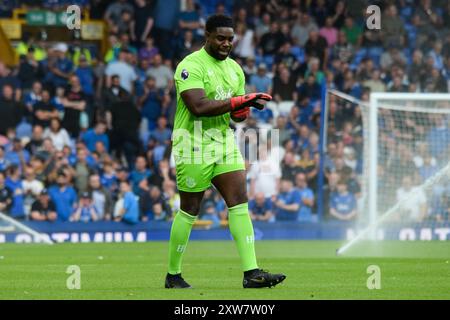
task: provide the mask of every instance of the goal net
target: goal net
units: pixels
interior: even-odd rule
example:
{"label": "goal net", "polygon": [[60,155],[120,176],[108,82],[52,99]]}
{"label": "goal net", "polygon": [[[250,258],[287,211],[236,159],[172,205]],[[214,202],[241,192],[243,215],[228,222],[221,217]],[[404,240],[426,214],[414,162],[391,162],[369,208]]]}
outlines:
{"label": "goal net", "polygon": [[[326,155],[329,165],[327,172],[328,182],[331,186],[332,192],[339,192],[333,184],[339,184],[333,180],[346,180],[347,188],[356,198],[356,213],[353,231],[346,236],[349,241],[339,251],[343,252],[362,239],[381,240],[446,240],[450,238],[449,216],[450,202],[450,94],[394,93],[374,93],[365,96],[360,100],[335,90],[329,90],[327,94]],[[332,219],[340,219],[329,213],[337,205],[331,205],[326,213]]]}

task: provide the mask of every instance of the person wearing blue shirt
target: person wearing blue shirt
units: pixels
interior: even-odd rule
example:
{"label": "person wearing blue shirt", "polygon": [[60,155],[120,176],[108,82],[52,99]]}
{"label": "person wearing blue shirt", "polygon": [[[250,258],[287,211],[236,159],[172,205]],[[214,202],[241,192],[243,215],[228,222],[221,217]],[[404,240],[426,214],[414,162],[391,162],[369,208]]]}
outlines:
{"label": "person wearing blue shirt", "polygon": [[283,179],[280,184],[280,192],[278,196],[274,196],[273,203],[274,210],[275,216],[277,221],[297,221],[299,214],[300,204],[301,200],[301,196],[298,190],[294,189],[292,180]]}
{"label": "person wearing blue shirt", "polygon": [[112,193],[116,192],[118,188],[118,180],[112,164],[111,162],[105,162],[103,165],[103,172],[101,175],[101,180],[100,178],[101,184],[102,186]]}
{"label": "person wearing blue shirt", "polygon": [[17,219],[21,219],[25,217],[24,198],[24,188],[20,176],[20,172],[18,166],[12,165],[7,169],[8,175],[5,182],[6,187],[7,187],[12,191],[13,195],[13,201],[11,206],[9,212],[11,216]]}
{"label": "person wearing blue shirt", "polygon": [[92,200],[91,196],[89,192],[83,192],[81,195],[80,200],[78,206],[70,218],[71,223],[72,222],[88,222],[97,221],[98,219],[98,214],[96,210],[94,205],[92,204]]}
{"label": "person wearing blue shirt", "polygon": [[5,155],[5,160],[11,164],[13,165],[17,165],[20,169],[22,169],[22,165],[26,163],[29,163],[30,159],[30,155],[28,151],[27,150],[23,148],[21,141],[19,138],[14,138],[13,141],[12,148],[11,150],[6,152]]}
{"label": "person wearing blue shirt", "polygon": [[9,160],[5,158],[5,147],[0,145],[0,171],[5,171],[11,164]]}
{"label": "person wearing blue shirt", "polygon": [[274,222],[275,218],[272,212],[272,202],[270,198],[265,198],[264,193],[260,192],[255,195],[255,198],[249,201],[249,211],[251,218],[255,221],[259,221]]}
{"label": "person wearing blue shirt", "polygon": [[428,132],[427,139],[430,151],[432,156],[438,158],[438,161],[444,156],[446,155],[446,149],[447,151],[450,144],[450,131],[447,127],[445,123],[445,117],[439,116],[435,116],[435,124],[432,129]]}
{"label": "person wearing blue shirt", "polygon": [[141,181],[145,180],[153,173],[148,169],[147,168],[147,161],[145,157],[143,156],[139,156],[136,158],[135,165],[135,169],[131,172],[129,177],[132,187],[133,192],[138,195],[140,194],[141,190],[140,186]]}
{"label": "person wearing blue shirt", "polygon": [[156,88],[156,81],[154,77],[150,76],[145,79],[144,85],[143,94],[139,97],[138,102],[141,108],[141,113],[144,118],[148,120],[148,130],[152,131],[156,128],[158,119],[161,115],[162,111],[161,103],[163,96],[163,91]]}
{"label": "person wearing blue shirt", "polygon": [[303,173],[298,173],[295,178],[296,188],[300,195],[300,205],[299,216],[298,221],[312,221],[313,217],[312,212],[312,208],[314,204],[314,194],[312,190],[308,187],[306,175]]}
{"label": "person wearing blue shirt", "polygon": [[54,49],[56,53],[57,59],[53,61],[49,61],[48,66],[49,71],[47,75],[47,81],[51,82],[55,87],[60,86],[64,87],[68,85],[69,76],[73,69],[73,64],[71,60],[66,57],[66,54],[68,50],[68,46],[64,43],[60,43],[55,45],[53,49]]}
{"label": "person wearing blue shirt", "polygon": [[252,91],[257,92],[264,92],[270,94],[271,94],[272,90],[272,79],[266,74],[267,68],[266,64],[262,63],[261,62],[258,66],[257,73],[251,76],[250,79],[250,86],[252,87]]}
{"label": "person wearing blue shirt", "polygon": [[171,136],[172,135],[171,131],[167,126],[167,119],[163,116],[162,116],[158,118],[157,124],[157,128],[151,131],[149,139],[150,138],[152,138],[156,140],[158,144],[167,144],[170,142]]}
{"label": "person wearing blue shirt", "polygon": [[337,187],[337,192],[332,195],[330,202],[330,215],[340,220],[350,220],[356,217],[357,211],[357,205],[355,196],[352,193],[348,192],[348,189],[346,181],[340,180]]}
{"label": "person wearing blue shirt", "polygon": [[126,181],[122,181],[120,184],[120,189],[123,196],[123,206],[120,210],[119,215],[115,219],[115,221],[122,221],[131,224],[136,224],[139,220],[139,205],[138,200],[135,194],[131,190],[130,184]]}
{"label": "person wearing blue shirt", "polygon": [[85,56],[81,55],[79,59],[79,65],[75,71],[75,73],[78,77],[79,78],[83,93],[90,97],[94,96],[94,73],[92,68],[89,64]]}
{"label": "person wearing blue shirt", "polygon": [[83,141],[90,152],[94,152],[95,150],[95,146],[98,141],[102,142],[105,148],[109,151],[109,138],[106,132],[107,127],[106,122],[102,121],[98,121],[95,126],[94,128],[88,130],[82,135],[81,140]]}
{"label": "person wearing blue shirt", "polygon": [[60,172],[57,177],[57,185],[54,185],[49,188],[49,194],[51,199],[55,204],[58,217],[58,221],[68,221],[77,203],[77,195],[75,189],[68,184],[68,178],[64,173]]}

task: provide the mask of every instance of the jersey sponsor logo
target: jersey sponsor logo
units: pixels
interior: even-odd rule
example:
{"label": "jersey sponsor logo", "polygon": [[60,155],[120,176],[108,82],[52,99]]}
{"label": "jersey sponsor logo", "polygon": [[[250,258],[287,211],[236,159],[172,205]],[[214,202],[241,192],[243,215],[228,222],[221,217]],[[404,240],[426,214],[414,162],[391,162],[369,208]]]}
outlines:
{"label": "jersey sponsor logo", "polygon": [[215,99],[218,100],[223,100],[228,99],[232,97],[233,97],[234,93],[233,93],[232,89],[224,90],[224,88],[220,85],[216,87],[216,92]]}
{"label": "jersey sponsor logo", "polygon": [[181,77],[184,81],[185,80],[189,77],[189,72],[185,69],[183,69],[181,73]]}

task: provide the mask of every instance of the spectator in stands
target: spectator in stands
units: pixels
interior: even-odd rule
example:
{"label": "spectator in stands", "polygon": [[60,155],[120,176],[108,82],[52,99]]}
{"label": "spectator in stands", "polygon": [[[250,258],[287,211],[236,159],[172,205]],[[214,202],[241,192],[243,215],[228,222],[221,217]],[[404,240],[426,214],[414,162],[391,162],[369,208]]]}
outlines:
{"label": "spectator in stands", "polygon": [[33,125],[35,126],[37,125],[43,127],[49,127],[51,118],[57,118],[59,115],[58,111],[54,105],[50,101],[51,97],[50,93],[48,89],[42,90],[41,99],[35,103],[32,108],[33,118]]}
{"label": "spectator in stands", "polygon": [[132,186],[132,190],[136,195],[140,195],[141,191],[140,186],[141,181],[145,180],[149,177],[150,177],[152,173],[147,167],[147,162],[145,157],[143,156],[137,156],[135,164],[134,169],[130,174],[129,178]]}
{"label": "spectator in stands", "polygon": [[271,78],[267,75],[267,68],[266,64],[262,63],[260,64],[259,64],[257,69],[257,73],[251,76],[250,78],[250,82],[251,90],[255,92],[264,92],[270,94],[271,94],[272,90],[272,82]]}
{"label": "spectator in stands", "polygon": [[134,14],[134,9],[132,5],[130,4],[125,0],[116,0],[108,6],[106,10],[103,18],[106,20],[111,31],[115,33],[118,33],[118,28],[117,23],[120,19],[123,11],[127,10],[128,11],[132,14]]}
{"label": "spectator in stands", "polygon": [[26,55],[20,55],[20,63],[17,77],[20,81],[24,92],[32,87],[32,84],[41,77],[43,72],[42,67],[36,59],[35,56],[35,49],[31,47],[32,48],[28,48]]}
{"label": "spectator in stands", "polygon": [[159,50],[158,48],[154,46],[154,39],[150,36],[145,39],[145,46],[140,49],[139,52],[139,59],[140,61],[144,60],[151,64],[154,58],[158,53],[159,55]]}
{"label": "spectator in stands", "polygon": [[139,206],[137,198],[135,194],[131,191],[131,187],[129,183],[125,180],[120,182],[120,191],[123,198],[123,204],[119,211],[117,216],[115,216],[115,221],[122,221],[129,224],[136,224],[139,220]]}
{"label": "spectator in stands", "polygon": [[235,29],[235,36],[233,46],[233,52],[236,56],[240,58],[245,59],[255,54],[254,31],[248,27],[245,23],[237,22]]}
{"label": "spectator in stands", "polygon": [[[88,102],[91,102],[95,93],[94,85],[95,80],[94,71],[92,67],[91,67],[87,58],[85,55],[80,55],[77,61],[78,65],[75,71],[75,74],[78,78],[80,82],[82,91],[86,96]],[[93,117],[93,113],[91,111],[89,116]]]}
{"label": "spectator in stands", "polygon": [[280,194],[272,196],[273,210],[277,221],[297,221],[299,213],[301,200],[301,196],[299,192],[293,186],[293,181],[283,179],[280,184]]}
{"label": "spectator in stands", "polygon": [[333,18],[329,15],[325,20],[325,25],[319,30],[319,34],[327,40],[328,47],[333,47],[335,43],[336,45],[338,35],[338,31],[333,25]]}
{"label": "spectator in stands", "polygon": [[157,221],[166,220],[171,216],[171,209],[166,199],[159,188],[153,185],[148,192],[143,192],[140,198],[140,209],[142,214],[141,219],[143,221],[153,220]]}
{"label": "spectator in stands", "polygon": [[178,18],[178,25],[181,32],[181,36],[183,36],[183,33],[187,31],[191,31],[197,38],[199,35],[197,31],[201,26],[199,13],[196,10],[194,0],[186,0],[185,6],[185,10],[180,12]]}
{"label": "spectator in stands", "polygon": [[112,78],[115,75],[120,75],[119,79],[120,83],[120,87],[127,91],[130,95],[134,93],[134,83],[137,79],[137,75],[132,65],[129,64],[128,60],[128,56],[131,52],[126,48],[122,48],[120,51],[118,60],[109,62],[105,70],[106,80],[106,85],[109,89],[113,83]]}
{"label": "spectator in stands", "polygon": [[414,186],[412,176],[404,176],[402,180],[402,186],[396,191],[397,201],[401,203],[400,214],[399,221],[405,221],[422,222],[426,218],[427,214],[427,200],[426,196],[421,188]]}
{"label": "spectator in stands", "polygon": [[267,151],[264,147],[260,147],[258,151],[259,151],[259,156],[258,160],[253,163],[249,173],[251,181],[250,192],[250,198],[253,198],[255,194],[260,192],[264,193],[265,197],[270,197],[277,194],[279,187],[279,183],[281,175],[279,163],[275,162],[272,158],[268,156]]}
{"label": "spectator in stands", "polygon": [[294,153],[289,151],[285,153],[283,160],[281,164],[281,171],[282,173],[281,178],[287,180],[294,181],[295,177],[296,177],[297,173],[301,172],[301,168],[298,165],[298,163]]}
{"label": "spectator in stands", "polygon": [[81,139],[85,144],[88,150],[91,152],[95,151],[97,142],[102,142],[104,147],[108,150],[109,150],[109,138],[107,134],[106,133],[107,125],[105,121],[100,120],[96,124],[94,128],[88,130],[83,134],[81,135]]}
{"label": "spectator in stands", "polygon": [[273,21],[270,26],[270,31],[262,35],[260,42],[260,46],[261,50],[260,53],[264,56],[272,55],[276,53],[281,46],[285,43],[287,39],[285,39],[284,35],[281,33],[279,23],[275,21]]}
{"label": "spectator in stands", "polygon": [[54,203],[50,198],[47,189],[42,189],[38,197],[33,203],[31,207],[30,219],[36,221],[55,221],[57,218],[56,207]]}
{"label": "spectator in stands", "polygon": [[170,90],[173,85],[173,70],[163,63],[162,57],[160,54],[156,54],[153,59],[153,64],[151,68],[147,72],[147,76],[152,77],[156,80],[156,89],[165,89]]}
{"label": "spectator in stands", "polygon": [[114,197],[118,191],[119,185],[118,187],[118,182],[115,170],[114,171],[113,163],[112,161],[108,159],[109,160],[105,160],[103,164],[103,168],[101,176],[101,185]]}
{"label": "spectator in stands", "polygon": [[87,158],[87,150],[84,148],[79,148],[77,151],[76,162],[73,168],[75,172],[75,179],[74,184],[78,192],[87,192],[89,183],[89,178],[92,169],[88,163]]}
{"label": "spectator in stands", "polygon": [[152,31],[154,23],[154,17],[153,19],[154,11],[155,1],[135,0],[135,10],[133,23],[133,27],[131,30],[131,38],[140,48],[140,44],[144,43],[148,39],[149,35]]}
{"label": "spectator in stands", "polygon": [[159,145],[169,145],[170,143],[171,135],[171,131],[167,126],[167,121],[166,117],[162,116],[161,115],[158,119],[157,123],[157,127],[150,132],[150,138],[154,139]]}
{"label": "spectator in stands", "polygon": [[318,30],[318,26],[315,22],[311,20],[310,16],[306,13],[301,13],[298,18],[294,24],[291,31],[291,35],[294,41],[297,46],[304,47],[310,35],[310,32],[314,30]]}
{"label": "spectator in stands", "polygon": [[112,129],[110,137],[111,137],[111,147],[112,151],[115,151],[117,157],[119,160],[123,154],[126,158],[127,164],[130,168],[134,165],[135,158],[141,148],[141,144],[139,140],[138,129],[140,126],[141,116],[139,111],[129,95],[125,95],[118,98],[118,100],[112,103],[107,113],[108,127]]}
{"label": "spectator in stands", "polygon": [[25,149],[23,148],[22,141],[18,138],[13,138],[12,143],[12,148],[5,153],[5,158],[11,165],[15,165],[16,166],[21,170],[23,169],[30,160],[30,156],[29,152]]}
{"label": "spectator in stands", "polygon": [[295,187],[298,191],[300,195],[300,206],[298,220],[301,221],[305,221],[309,222],[313,221],[312,209],[314,205],[314,194],[313,190],[308,187],[307,177],[304,173],[300,172],[295,175]]}
{"label": "spectator in stands", "polygon": [[42,99],[42,83],[38,80],[37,80],[33,82],[31,87],[31,91],[25,93],[24,96],[24,102],[26,109],[24,110],[27,117],[30,118],[29,116],[33,114],[34,106],[34,105]]}
{"label": "spectator in stands", "polygon": [[255,195],[255,198],[249,201],[249,211],[251,218],[255,221],[259,221],[274,222],[275,218],[272,212],[272,205],[271,198],[265,198],[264,193],[260,192]]}
{"label": "spectator in stands", "polygon": [[50,125],[49,127],[45,129],[43,136],[45,138],[49,138],[51,141],[56,150],[62,151],[60,150],[62,150],[64,146],[71,146],[72,144],[69,135],[65,129],[61,127],[61,123],[59,119],[57,118],[52,118],[50,121]]}
{"label": "spectator in stands", "polygon": [[18,166],[13,164],[7,168],[7,176],[5,181],[5,185],[12,191],[12,203],[9,209],[9,213],[13,218],[18,219],[25,219],[24,194],[24,190],[21,178],[21,175]]}
{"label": "spectator in stands", "polygon": [[73,211],[76,207],[77,201],[77,195],[75,189],[69,185],[69,180],[65,172],[60,171],[57,175],[56,184],[51,186],[48,191],[51,199],[54,203],[56,207],[57,217],[58,215],[58,221],[68,221]]}
{"label": "spectator in stands", "polygon": [[92,203],[91,195],[87,192],[82,192],[80,198],[77,208],[74,211],[70,218],[71,223],[72,222],[89,222],[96,221],[98,220],[97,213],[95,207]]}
{"label": "spectator in stands", "polygon": [[295,91],[296,81],[292,75],[291,77],[291,73],[286,67],[282,67],[278,75],[273,78],[273,92],[274,101],[278,102],[285,101],[293,101],[297,100],[296,92]]}
{"label": "spectator in stands", "polygon": [[372,92],[385,92],[386,90],[386,86],[384,82],[380,80],[381,73],[378,69],[374,69],[372,73],[370,79],[363,82],[363,86],[369,88],[371,93]]}
{"label": "spectator in stands", "polygon": [[0,135],[6,135],[8,129],[16,127],[19,123],[22,118],[24,112],[24,108],[22,104],[14,100],[14,94],[13,87],[9,84],[4,84],[2,90],[3,96],[0,100]]}
{"label": "spectator in stands", "polygon": [[87,98],[82,89],[79,78],[75,75],[71,75],[69,79],[70,84],[69,89],[66,93],[65,97],[62,101],[64,108],[64,116],[62,122],[62,126],[65,128],[72,138],[78,138],[81,129],[80,126],[80,117],[82,112],[88,109]]}
{"label": "spectator in stands", "polygon": [[328,48],[327,40],[319,34],[318,30],[311,30],[309,36],[304,48],[306,55],[309,57],[317,57],[320,61],[320,69],[327,65],[328,61],[328,55],[327,46]]}
{"label": "spectator in stands", "polygon": [[344,179],[340,179],[337,185],[337,192],[331,194],[330,205],[330,215],[336,219],[346,221],[351,220],[355,218],[357,214],[357,208],[356,199],[354,195],[348,191],[347,187],[347,183]]}
{"label": "spectator in stands", "polygon": [[11,206],[13,202],[13,191],[7,186],[6,185],[6,175],[4,171],[0,171],[0,212],[2,213],[9,214],[9,211]]}
{"label": "spectator in stands", "polygon": [[65,87],[68,83],[70,75],[73,70],[73,62],[65,56],[68,50],[67,44],[61,42],[57,44],[52,48],[54,52],[50,52],[48,59],[48,70],[47,81],[55,88],[59,86]]}
{"label": "spectator in stands", "polygon": [[162,107],[163,91],[156,88],[156,81],[154,77],[147,77],[144,84],[144,90],[143,95],[139,97],[138,102],[143,118],[147,119],[148,125],[148,130],[153,130],[156,128],[157,120],[161,115]]}
{"label": "spectator in stands", "polygon": [[25,213],[28,214],[30,213],[30,207],[32,204],[38,197],[41,192],[44,188],[44,184],[36,178],[36,175],[33,168],[29,165],[24,168],[24,172],[22,180],[22,184],[24,193],[24,201]]}
{"label": "spectator in stands", "polygon": [[338,59],[343,63],[349,62],[351,61],[353,57],[355,52],[355,48],[352,44],[348,42],[346,34],[344,31],[339,31],[338,35],[337,42],[330,51],[331,51],[331,55],[334,59]]}

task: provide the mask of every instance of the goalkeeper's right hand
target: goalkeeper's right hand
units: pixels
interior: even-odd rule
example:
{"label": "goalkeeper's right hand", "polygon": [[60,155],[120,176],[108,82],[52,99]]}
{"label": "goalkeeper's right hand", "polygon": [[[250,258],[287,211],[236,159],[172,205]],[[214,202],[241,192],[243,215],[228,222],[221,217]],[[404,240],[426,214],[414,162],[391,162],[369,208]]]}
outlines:
{"label": "goalkeeper's right hand", "polygon": [[261,103],[256,100],[262,100],[269,101],[273,100],[271,96],[265,93],[251,93],[241,96],[233,97],[230,99],[231,105],[231,112],[237,111],[243,109],[247,107],[253,107],[259,110],[260,110],[264,109],[264,104]]}

